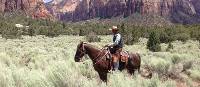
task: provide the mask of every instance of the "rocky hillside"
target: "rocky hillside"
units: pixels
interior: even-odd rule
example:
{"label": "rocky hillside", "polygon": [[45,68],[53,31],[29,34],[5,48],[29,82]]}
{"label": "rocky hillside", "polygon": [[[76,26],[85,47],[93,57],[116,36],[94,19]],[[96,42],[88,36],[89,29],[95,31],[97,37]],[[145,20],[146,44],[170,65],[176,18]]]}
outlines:
{"label": "rocky hillside", "polygon": [[43,0],[0,0],[0,12],[11,12],[22,11],[33,18],[42,18],[42,19],[51,17],[51,16],[46,8],[45,4],[44,4]]}
{"label": "rocky hillside", "polygon": [[142,15],[157,15],[170,18],[170,21],[174,22],[183,23],[193,23],[200,22],[199,18],[200,8],[200,1],[198,0],[62,0],[54,0],[51,2],[47,3],[48,8],[50,12],[56,16],[58,18],[62,20],[70,20],[77,21],[90,19],[95,18],[110,18],[119,16],[124,17],[126,17],[136,13],[138,13]]}
{"label": "rocky hillside", "polygon": [[168,22],[169,21],[177,23],[181,23],[185,24],[192,23],[200,23],[200,0],[53,0],[50,2],[45,4],[42,0],[0,0],[0,11],[3,12],[10,12],[18,10],[22,10],[23,11],[27,14],[32,16],[34,18],[46,18],[55,17],[60,20],[69,21],[78,21],[91,19],[96,18],[101,18],[101,19],[117,17],[128,17],[134,14],[139,14],[140,16],[153,15],[160,16],[160,18],[166,18]]}

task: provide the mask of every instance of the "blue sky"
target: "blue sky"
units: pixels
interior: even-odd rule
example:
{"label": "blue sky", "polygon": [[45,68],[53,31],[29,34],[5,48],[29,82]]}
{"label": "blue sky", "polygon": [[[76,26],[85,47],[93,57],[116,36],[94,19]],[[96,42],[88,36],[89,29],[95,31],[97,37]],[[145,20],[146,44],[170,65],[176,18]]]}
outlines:
{"label": "blue sky", "polygon": [[48,2],[53,0],[44,0],[44,2]]}

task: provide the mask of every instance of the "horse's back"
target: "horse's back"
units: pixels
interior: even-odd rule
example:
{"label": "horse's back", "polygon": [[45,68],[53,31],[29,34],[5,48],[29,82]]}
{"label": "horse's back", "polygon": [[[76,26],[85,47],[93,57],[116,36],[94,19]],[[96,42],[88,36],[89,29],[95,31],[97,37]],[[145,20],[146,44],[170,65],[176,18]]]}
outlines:
{"label": "horse's back", "polygon": [[136,68],[140,68],[141,62],[141,58],[139,54],[137,53],[131,53],[133,52],[129,53],[130,58],[129,56],[129,62]]}

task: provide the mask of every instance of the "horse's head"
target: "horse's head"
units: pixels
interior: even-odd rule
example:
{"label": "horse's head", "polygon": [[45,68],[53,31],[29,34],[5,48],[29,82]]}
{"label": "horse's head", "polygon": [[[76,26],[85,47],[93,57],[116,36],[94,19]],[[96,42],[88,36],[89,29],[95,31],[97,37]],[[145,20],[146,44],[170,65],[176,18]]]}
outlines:
{"label": "horse's head", "polygon": [[84,48],[85,43],[81,42],[82,43],[78,44],[77,49],[75,56],[75,62],[80,62],[81,61],[83,57],[86,53],[85,46]]}

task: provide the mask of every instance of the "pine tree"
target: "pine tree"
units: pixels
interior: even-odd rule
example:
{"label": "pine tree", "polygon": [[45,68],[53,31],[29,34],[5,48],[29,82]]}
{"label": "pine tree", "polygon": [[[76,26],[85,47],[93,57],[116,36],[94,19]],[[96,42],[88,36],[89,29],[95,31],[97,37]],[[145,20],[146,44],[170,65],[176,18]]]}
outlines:
{"label": "pine tree", "polygon": [[155,32],[151,32],[149,38],[148,42],[147,43],[147,49],[151,50],[149,51],[157,52],[161,50],[160,42],[159,37],[159,35],[154,31]]}

